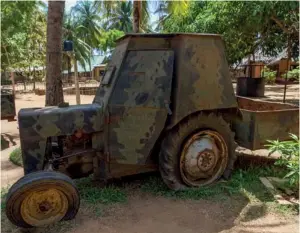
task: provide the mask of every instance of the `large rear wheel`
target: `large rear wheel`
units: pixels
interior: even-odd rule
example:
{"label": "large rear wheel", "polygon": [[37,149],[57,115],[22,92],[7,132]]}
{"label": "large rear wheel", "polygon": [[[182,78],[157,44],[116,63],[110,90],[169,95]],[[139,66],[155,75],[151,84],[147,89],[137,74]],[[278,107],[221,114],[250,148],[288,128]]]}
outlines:
{"label": "large rear wheel", "polygon": [[75,217],[78,211],[80,203],[80,199],[78,191],[71,178],[61,173],[52,171],[40,171],[26,175],[17,181],[9,190],[6,201],[6,214],[9,220],[15,225],[25,228],[44,226],[63,220],[69,220]]}
{"label": "large rear wheel", "polygon": [[236,145],[233,134],[227,122],[220,116],[213,114],[205,115],[204,113],[190,118],[186,121],[180,124],[169,132],[162,143],[159,161],[159,165],[161,176],[169,188],[176,190],[183,189],[187,187],[198,187],[210,184],[218,179],[223,175],[229,177],[236,159],[235,151]]}

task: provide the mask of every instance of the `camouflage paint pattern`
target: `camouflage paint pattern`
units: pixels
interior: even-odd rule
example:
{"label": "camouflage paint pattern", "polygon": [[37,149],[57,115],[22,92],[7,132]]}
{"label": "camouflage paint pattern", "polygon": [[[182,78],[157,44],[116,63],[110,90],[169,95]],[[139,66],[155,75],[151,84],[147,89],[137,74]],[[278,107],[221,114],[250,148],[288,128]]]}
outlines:
{"label": "camouflage paint pattern", "polygon": [[202,36],[198,37],[194,36],[180,36],[178,40],[175,44],[177,48],[176,71],[176,79],[175,77],[176,85],[175,92],[173,96],[174,106],[174,113],[171,120],[171,126],[176,124],[185,117],[196,111],[217,109],[236,108],[237,104],[230,76],[225,54],[223,42],[219,36]]}
{"label": "camouflage paint pattern", "polygon": [[1,89],[1,120],[9,119],[7,120],[9,120],[14,118],[16,114],[15,107],[15,99],[13,94],[11,90],[7,90]]}
{"label": "camouflage paint pattern", "polygon": [[195,112],[203,110],[222,109],[237,108],[237,104],[229,72],[228,64],[226,58],[224,44],[220,36],[212,34],[187,34],[182,33],[178,34],[129,34],[118,40],[129,39],[128,50],[155,50],[170,49],[175,52],[174,69],[174,88],[172,97],[173,113],[168,128],[171,128],[187,116]]}
{"label": "camouflage paint pattern", "polygon": [[77,130],[82,130],[86,133],[89,133],[101,131],[103,127],[103,109],[101,105],[95,104],[87,104],[85,105],[77,105],[66,107],[48,107],[42,108],[20,109],[18,116],[19,130],[20,134],[22,154],[25,174],[43,169],[44,159],[46,148],[47,137],[66,135],[72,135]]}
{"label": "camouflage paint pattern", "polygon": [[233,129],[235,130],[237,143],[241,146],[245,147],[252,150],[263,149],[267,143],[267,140],[289,140],[289,133],[299,135],[299,110],[298,106],[287,104],[274,103],[265,101],[261,101],[253,100],[246,98],[238,97],[239,106],[240,106],[243,117],[243,121],[235,121],[233,125]]}
{"label": "camouflage paint pattern", "polygon": [[[125,39],[118,44],[114,50],[111,61],[110,62],[106,67],[106,68],[111,67],[115,67],[115,69],[114,73],[110,78],[111,80],[109,85],[102,85],[100,82],[100,86],[97,91],[93,103],[97,103],[103,105],[103,108],[106,109],[108,104],[108,101],[110,97],[115,83],[117,78],[120,71],[120,68],[127,50],[128,42],[129,44],[129,39]],[[105,79],[105,73],[104,75],[103,79],[104,77]]]}
{"label": "camouflage paint pattern", "polygon": [[170,50],[162,50],[160,51],[129,51],[122,66],[120,75],[117,82],[109,103],[110,121],[109,137],[111,160],[113,162],[124,164],[145,164],[148,157],[156,141],[164,128],[168,113],[166,105],[170,100],[171,88],[173,72],[173,66],[174,52]]}

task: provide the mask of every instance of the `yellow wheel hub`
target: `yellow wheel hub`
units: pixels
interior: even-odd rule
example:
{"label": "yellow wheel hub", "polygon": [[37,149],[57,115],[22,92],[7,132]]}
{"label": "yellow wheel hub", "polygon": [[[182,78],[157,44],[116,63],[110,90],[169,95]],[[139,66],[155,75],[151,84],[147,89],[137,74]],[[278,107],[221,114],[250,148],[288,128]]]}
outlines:
{"label": "yellow wheel hub", "polygon": [[68,200],[64,193],[58,189],[52,188],[45,188],[38,190],[33,190],[28,192],[21,205],[21,214],[24,220],[29,224],[33,226],[38,226],[47,225],[61,220],[65,215],[68,209]]}

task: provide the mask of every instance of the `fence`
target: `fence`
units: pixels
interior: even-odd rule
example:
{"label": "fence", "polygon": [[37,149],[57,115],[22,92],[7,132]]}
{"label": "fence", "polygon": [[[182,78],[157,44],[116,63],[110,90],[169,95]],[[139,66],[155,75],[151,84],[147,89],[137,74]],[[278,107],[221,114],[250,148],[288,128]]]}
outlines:
{"label": "fence", "polygon": [[[44,82],[37,82],[28,81],[24,82],[19,82],[15,83],[15,92],[21,94],[30,93],[34,93],[40,95],[44,95],[45,93],[46,87],[46,83]],[[101,83],[95,80],[89,80],[84,82],[79,82],[80,94],[83,95],[95,95],[96,91],[100,84]],[[63,90],[65,95],[74,95],[75,93],[75,84],[73,83],[63,83]],[[12,84],[6,84],[2,82],[1,84],[1,88],[3,89],[7,89],[12,90],[13,88]]]}

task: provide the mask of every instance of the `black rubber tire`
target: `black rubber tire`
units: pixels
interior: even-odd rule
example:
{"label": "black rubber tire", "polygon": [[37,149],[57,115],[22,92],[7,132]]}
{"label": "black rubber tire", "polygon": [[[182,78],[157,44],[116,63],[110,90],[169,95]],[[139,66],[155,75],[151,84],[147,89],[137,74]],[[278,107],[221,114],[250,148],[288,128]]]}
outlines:
{"label": "black rubber tire", "polygon": [[[223,173],[224,178],[229,178],[233,168],[236,157],[235,148],[236,150],[236,144],[234,140],[234,134],[231,130],[229,124],[221,117],[212,113],[207,115],[205,114],[199,114],[195,116],[192,116],[184,122],[173,128],[165,137],[162,143],[159,158],[159,169],[163,180],[168,187],[174,190],[181,190],[190,187],[183,182],[181,177],[180,170],[180,154],[186,139],[194,133],[198,132],[201,130],[208,129],[216,131],[222,136],[225,141],[228,148],[228,162],[226,167]],[[216,178],[219,179],[220,177]]]}
{"label": "black rubber tire", "polygon": [[68,200],[68,209],[65,215],[62,220],[69,220],[73,219],[76,215],[79,209],[80,203],[80,198],[78,190],[75,185],[71,178],[59,172],[51,171],[38,171],[26,175],[18,180],[9,190],[6,200],[6,214],[9,220],[15,225],[19,227],[26,228],[30,228],[34,227],[25,222],[21,215],[20,210],[21,204],[25,197],[26,191],[33,189],[42,185],[46,186],[50,184],[54,184],[58,188],[64,193]]}

